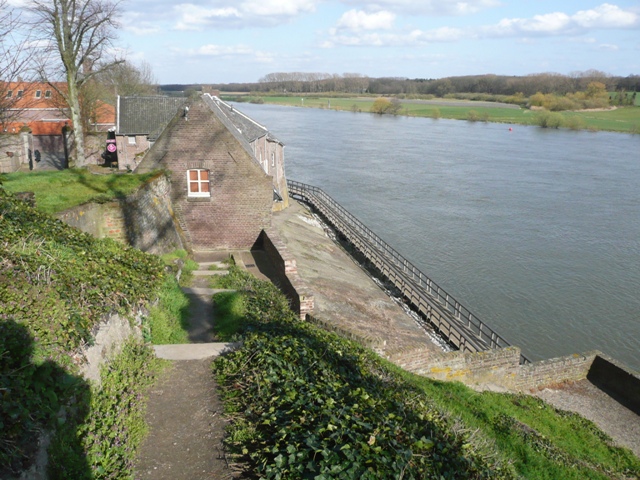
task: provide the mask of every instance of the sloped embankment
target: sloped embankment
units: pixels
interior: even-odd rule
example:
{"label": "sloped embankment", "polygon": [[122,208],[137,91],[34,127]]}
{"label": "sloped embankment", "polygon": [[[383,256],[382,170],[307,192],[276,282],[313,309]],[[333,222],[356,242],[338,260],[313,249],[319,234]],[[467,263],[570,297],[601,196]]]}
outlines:
{"label": "sloped embankment", "polygon": [[154,379],[158,364],[150,350],[132,336],[101,370],[100,382],[89,382],[80,374],[86,347],[92,344],[99,325],[111,315],[118,314],[133,323],[135,311],[146,306],[155,296],[163,279],[163,267],[158,258],[124,246],[111,240],[98,240],[37,211],[0,189],[0,466],[0,477],[6,478],[33,467],[39,449],[41,465],[45,464],[48,444],[50,478],[118,478],[130,470],[135,447],[144,432],[140,391]]}

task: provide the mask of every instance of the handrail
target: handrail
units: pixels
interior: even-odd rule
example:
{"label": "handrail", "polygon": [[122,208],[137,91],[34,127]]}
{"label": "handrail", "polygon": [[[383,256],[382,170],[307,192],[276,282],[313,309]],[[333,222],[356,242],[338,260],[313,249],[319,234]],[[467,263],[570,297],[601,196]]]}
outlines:
{"label": "handrail", "polygon": [[[509,342],[472,313],[451,295],[423,273],[413,264],[377,235],[320,188],[299,182],[287,180],[289,195],[294,198],[297,196],[315,208],[386,276],[421,312],[426,313],[429,320],[438,330],[446,336],[448,341],[464,351],[479,351],[510,346]],[[522,354],[520,363],[530,363],[529,359]]]}

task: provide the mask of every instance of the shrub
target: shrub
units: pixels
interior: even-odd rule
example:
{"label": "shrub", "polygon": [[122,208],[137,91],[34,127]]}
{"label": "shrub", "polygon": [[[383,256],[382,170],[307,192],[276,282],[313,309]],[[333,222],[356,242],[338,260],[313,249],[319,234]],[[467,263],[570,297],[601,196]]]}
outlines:
{"label": "shrub", "polygon": [[547,111],[542,111],[537,114],[534,118],[534,123],[539,126],[543,128],[558,128],[562,126],[564,121],[564,117],[561,114]]}
{"label": "shrub", "polygon": [[581,130],[586,128],[586,124],[584,120],[582,118],[575,116],[571,116],[567,118],[566,118],[563,125],[572,130]]}

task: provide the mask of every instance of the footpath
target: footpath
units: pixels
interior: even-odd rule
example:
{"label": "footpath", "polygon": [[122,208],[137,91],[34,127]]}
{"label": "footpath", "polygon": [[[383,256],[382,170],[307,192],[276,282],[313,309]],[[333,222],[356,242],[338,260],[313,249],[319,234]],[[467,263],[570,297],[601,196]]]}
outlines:
{"label": "footpath", "polygon": [[[178,345],[159,345],[154,347],[157,356],[173,362],[149,393],[146,420],[149,425],[149,433],[141,446],[135,466],[135,479],[172,480],[231,479],[240,477],[227,462],[223,454],[222,441],[226,424],[222,414],[223,408],[217,396],[215,381],[211,369],[212,358],[233,346],[229,344],[214,342],[213,330],[215,315],[212,296],[221,290],[208,288],[211,276],[226,273],[221,261],[229,256],[221,254],[203,254],[195,256],[199,266],[192,287],[182,289],[191,298],[189,340],[194,343]],[[208,269],[213,265],[217,266],[216,270]]]}

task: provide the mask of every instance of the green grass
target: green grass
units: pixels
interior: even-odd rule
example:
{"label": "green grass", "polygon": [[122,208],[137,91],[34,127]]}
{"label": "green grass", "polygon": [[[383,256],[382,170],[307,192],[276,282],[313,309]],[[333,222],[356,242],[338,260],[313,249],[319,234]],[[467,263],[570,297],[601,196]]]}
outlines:
{"label": "green grass", "polygon": [[[466,120],[474,116],[473,111],[477,112],[479,118],[483,121],[512,124],[535,125],[534,117],[536,112],[523,108],[522,109],[477,106],[465,101],[460,101],[460,106],[417,103],[411,103],[401,100],[400,115],[421,117]],[[589,130],[602,130],[626,133],[640,133],[640,108],[632,107],[622,107],[614,110],[602,111],[570,111],[560,112],[564,119],[579,118],[580,122],[572,121],[566,124],[571,127],[579,126]],[[292,106],[362,112],[369,112],[375,98],[359,98],[291,96],[263,96],[264,103]],[[446,99],[446,102],[456,102],[451,99]],[[303,103],[300,98],[305,98]]]}
{"label": "green grass", "polygon": [[189,343],[188,335],[189,319],[189,300],[187,296],[181,289],[177,281],[173,275],[168,275],[159,293],[159,300],[157,304],[150,308],[145,334],[148,340],[157,345],[164,344],[176,344]]}
{"label": "green grass", "polygon": [[124,197],[136,191],[139,187],[158,175],[158,171],[140,175],[134,174],[93,174],[84,169],[70,169],[59,171],[45,171],[17,172],[8,174],[3,177],[3,186],[8,192],[12,193],[28,191],[35,192],[37,209],[45,213],[52,214],[89,202],[104,202]]}
{"label": "green grass", "polygon": [[232,340],[235,336],[243,327],[243,318],[245,314],[245,306],[243,294],[239,292],[221,292],[213,295],[214,309],[215,315],[214,330],[219,340],[224,341]]}
{"label": "green grass", "polygon": [[[224,283],[243,292],[223,295],[216,299],[228,319],[232,334],[242,326],[243,347],[229,356],[217,360],[215,366],[226,411],[233,419],[226,440],[227,447],[266,478],[308,478],[321,472],[328,478],[380,478],[379,469],[393,469],[400,464],[403,478],[474,478],[583,479],[639,478],[640,460],[628,450],[614,447],[612,440],[591,422],[576,414],[559,411],[538,398],[521,394],[481,393],[456,382],[440,382],[406,372],[356,344],[297,319],[286,307],[286,299],[267,284],[234,267]],[[384,470],[390,478],[399,478]]]}

